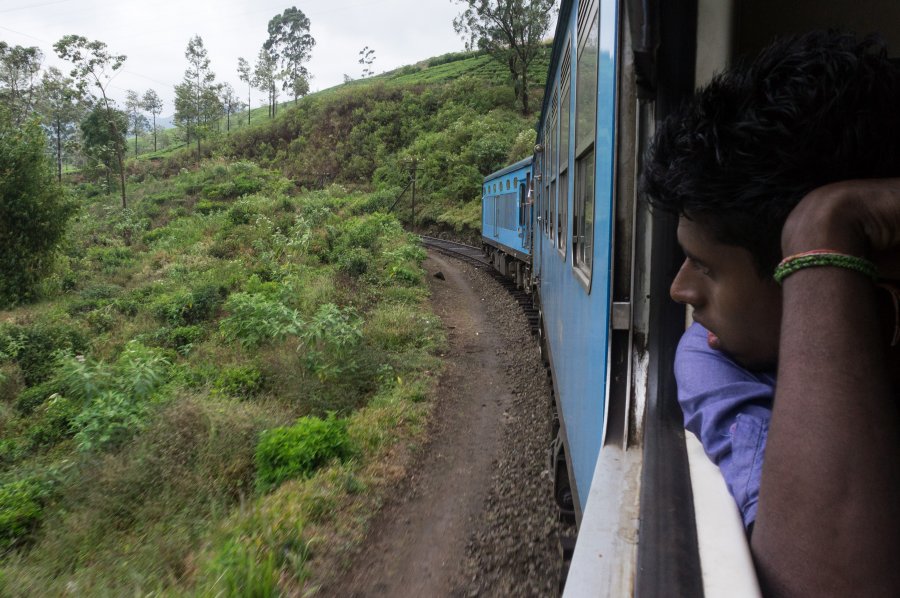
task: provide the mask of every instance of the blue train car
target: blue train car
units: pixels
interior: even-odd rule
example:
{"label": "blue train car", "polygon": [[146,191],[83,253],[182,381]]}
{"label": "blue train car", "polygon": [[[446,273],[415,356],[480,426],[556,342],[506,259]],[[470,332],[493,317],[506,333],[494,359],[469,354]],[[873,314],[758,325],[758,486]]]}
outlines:
{"label": "blue train car", "polygon": [[482,245],[486,254],[492,257],[495,267],[505,274],[515,276],[521,287],[528,278],[531,261],[531,249],[533,217],[533,206],[531,200],[532,157],[529,157],[489,175],[484,179],[482,201]]}
{"label": "blue train car", "polygon": [[[684,257],[676,242],[677,218],[651,210],[637,190],[642,157],[658,123],[698,87],[741,56],[755,54],[776,36],[831,26],[883,33],[892,48],[900,45],[900,10],[895,2],[872,0],[863,8],[851,0],[797,1],[788,15],[775,0],[703,2],[696,0],[561,0],[532,168],[534,215],[530,253],[531,280],[540,309],[541,348],[551,368],[559,429],[554,443],[555,495],[562,509],[572,511],[579,531],[563,596],[759,596],[759,589],[740,517],[720,475],[691,434],[685,435],[672,369],[676,345],[692,315],[669,299],[668,288]],[[484,226],[485,243],[497,243],[490,226]]]}

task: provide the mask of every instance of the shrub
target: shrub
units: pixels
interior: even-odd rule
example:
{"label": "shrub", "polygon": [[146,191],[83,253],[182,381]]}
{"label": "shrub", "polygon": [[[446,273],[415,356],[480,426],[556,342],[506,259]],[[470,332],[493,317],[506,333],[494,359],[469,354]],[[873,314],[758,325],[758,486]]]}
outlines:
{"label": "shrub", "polygon": [[267,550],[257,550],[235,539],[229,539],[218,551],[215,557],[208,566],[208,577],[212,580],[208,595],[243,596],[258,598],[274,598],[280,595],[278,588],[279,571],[274,554]]}
{"label": "shrub", "polygon": [[21,543],[39,522],[42,514],[42,502],[45,495],[45,489],[42,484],[30,479],[23,479],[0,485],[0,551],[4,551]]}
{"label": "shrub", "polygon": [[373,258],[371,252],[362,248],[352,248],[343,252],[337,260],[338,269],[343,272],[351,276],[357,277],[363,274],[368,270],[369,264]]}
{"label": "shrub", "polygon": [[28,430],[27,435],[32,447],[51,445],[70,436],[74,433],[72,429],[72,422],[79,413],[79,409],[73,402],[57,394],[50,397],[48,401],[38,410],[36,422]]}
{"label": "shrub", "polygon": [[252,397],[261,391],[263,384],[262,373],[255,366],[238,366],[223,369],[213,382],[212,389],[213,393],[237,398]]}
{"label": "shrub", "polygon": [[45,320],[39,320],[30,326],[21,329],[19,338],[21,343],[16,359],[21,369],[24,381],[29,386],[43,382],[51,376],[55,363],[52,356],[60,351],[68,351],[74,353],[82,353],[87,347],[87,341],[83,333],[75,327],[65,323],[57,322],[52,323]]}
{"label": "shrub", "polygon": [[227,293],[227,289],[216,284],[208,283],[199,286],[193,290],[182,289],[159,296],[152,304],[151,309],[154,315],[162,321],[175,326],[180,326],[194,324],[210,319],[222,303],[224,297]]}
{"label": "shrub", "polygon": [[279,485],[288,479],[310,477],[316,470],[334,459],[345,460],[352,456],[353,452],[347,430],[347,421],[330,414],[325,419],[309,416],[301,418],[294,426],[276,428],[263,433],[256,448],[257,482],[258,490],[265,492]]}
{"label": "shrub", "polygon": [[239,342],[245,348],[256,347],[266,341],[282,338],[290,334],[295,334],[300,326],[300,314],[277,300],[271,299],[261,294],[235,293],[226,301],[225,308],[231,314],[220,321],[220,331],[226,340]]}
{"label": "shrub", "polygon": [[361,319],[352,309],[342,309],[333,304],[326,304],[321,306],[310,320],[301,328],[300,337],[306,352],[306,366],[321,381],[335,380],[345,375],[350,376],[357,366],[356,355],[362,336]]}

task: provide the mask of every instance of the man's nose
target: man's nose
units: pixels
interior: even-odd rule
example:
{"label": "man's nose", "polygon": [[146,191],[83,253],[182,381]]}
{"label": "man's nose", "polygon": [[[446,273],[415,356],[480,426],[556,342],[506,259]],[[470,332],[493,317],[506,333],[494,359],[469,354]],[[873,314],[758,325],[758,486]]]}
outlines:
{"label": "man's nose", "polygon": [[686,304],[697,307],[700,300],[700,294],[693,276],[687,258],[683,263],[670,287],[670,295],[673,300],[679,303]]}

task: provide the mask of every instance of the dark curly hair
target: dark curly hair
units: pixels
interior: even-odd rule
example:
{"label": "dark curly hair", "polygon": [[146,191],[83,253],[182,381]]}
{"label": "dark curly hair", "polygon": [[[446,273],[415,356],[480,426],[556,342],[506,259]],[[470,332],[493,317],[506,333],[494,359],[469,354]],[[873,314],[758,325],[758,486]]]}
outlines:
{"label": "dark curly hair", "polygon": [[780,234],[789,212],[810,190],[825,184],[846,179],[900,176],[900,70],[888,58],[884,42],[872,35],[860,41],[849,33],[819,31],[777,41],[750,63],[741,63],[718,76],[661,124],[646,156],[642,187],[653,207],[685,216],[706,226],[719,242],[746,248],[753,254],[761,276],[770,275],[780,258]]}

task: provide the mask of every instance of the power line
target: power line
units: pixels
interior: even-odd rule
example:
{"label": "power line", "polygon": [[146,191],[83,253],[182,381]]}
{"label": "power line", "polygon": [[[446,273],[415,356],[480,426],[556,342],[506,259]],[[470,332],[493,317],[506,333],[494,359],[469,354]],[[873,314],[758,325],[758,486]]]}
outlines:
{"label": "power line", "polygon": [[73,0],[54,0],[56,1],[38,4],[34,4],[11,8],[0,10],[0,13],[5,13],[42,7],[52,5],[70,2]]}

